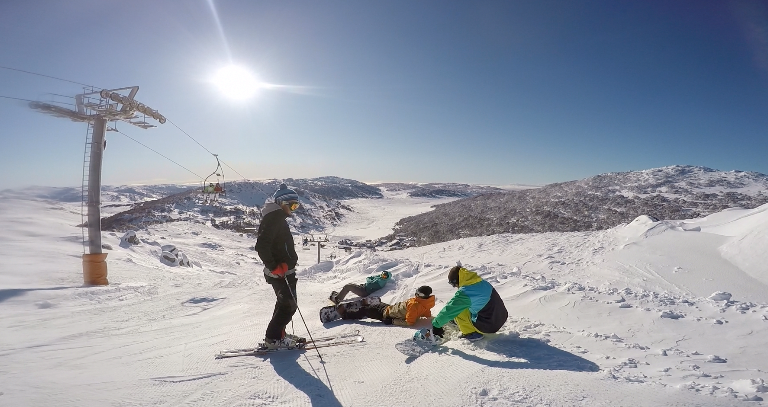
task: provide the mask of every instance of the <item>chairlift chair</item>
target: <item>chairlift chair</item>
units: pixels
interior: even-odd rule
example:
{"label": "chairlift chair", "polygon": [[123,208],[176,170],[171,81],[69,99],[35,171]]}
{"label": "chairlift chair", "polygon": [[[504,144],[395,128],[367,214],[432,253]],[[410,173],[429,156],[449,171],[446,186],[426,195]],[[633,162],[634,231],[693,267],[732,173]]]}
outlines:
{"label": "chairlift chair", "polygon": [[[216,158],[217,166],[215,170],[204,179],[202,185],[203,203],[211,203],[216,202],[219,194],[225,195],[226,193],[223,169],[217,154],[211,154]],[[216,183],[209,182],[209,179],[214,176],[216,177]]]}

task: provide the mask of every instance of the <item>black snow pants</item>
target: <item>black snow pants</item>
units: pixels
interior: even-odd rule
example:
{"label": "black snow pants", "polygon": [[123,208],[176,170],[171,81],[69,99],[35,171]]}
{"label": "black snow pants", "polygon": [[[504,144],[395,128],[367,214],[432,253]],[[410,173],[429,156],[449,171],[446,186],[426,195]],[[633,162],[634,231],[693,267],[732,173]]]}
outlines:
{"label": "black snow pants", "polygon": [[266,280],[272,287],[276,296],[276,301],[271,321],[269,323],[265,335],[267,339],[281,339],[283,335],[286,325],[290,322],[297,309],[297,303],[296,299],[291,293],[296,294],[297,279],[294,272],[284,278],[276,278],[265,276]]}
{"label": "black snow pants", "polygon": [[383,315],[385,311],[389,304],[383,303],[373,305],[369,306],[361,306],[359,310],[353,311],[348,311],[344,314],[343,319],[362,319],[366,318],[375,319],[381,321],[384,319]]}

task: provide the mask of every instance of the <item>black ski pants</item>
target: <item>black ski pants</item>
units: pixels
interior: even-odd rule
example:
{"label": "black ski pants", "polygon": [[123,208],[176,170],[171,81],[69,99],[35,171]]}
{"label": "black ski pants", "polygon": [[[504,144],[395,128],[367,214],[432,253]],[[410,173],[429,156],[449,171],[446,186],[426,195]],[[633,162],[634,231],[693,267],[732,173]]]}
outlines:
{"label": "black ski pants", "polygon": [[294,272],[284,278],[276,278],[265,276],[266,280],[272,287],[276,296],[276,301],[271,321],[269,323],[265,335],[267,339],[281,339],[286,326],[291,320],[297,309],[296,291],[297,279]]}
{"label": "black ski pants", "polygon": [[384,313],[389,304],[383,303],[373,305],[369,306],[361,306],[358,310],[354,311],[348,311],[344,314],[343,319],[347,320],[352,319],[361,319],[368,318],[383,321],[384,317]]}

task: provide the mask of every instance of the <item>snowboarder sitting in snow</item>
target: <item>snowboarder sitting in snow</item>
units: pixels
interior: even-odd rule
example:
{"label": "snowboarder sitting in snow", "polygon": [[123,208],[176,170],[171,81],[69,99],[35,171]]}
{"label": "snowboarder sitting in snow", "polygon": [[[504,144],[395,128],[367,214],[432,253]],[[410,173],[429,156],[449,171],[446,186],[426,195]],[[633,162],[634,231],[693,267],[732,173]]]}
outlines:
{"label": "snowboarder sitting in snow", "polygon": [[420,286],[413,297],[407,300],[390,305],[385,303],[380,303],[373,305],[363,305],[356,311],[346,312],[343,304],[337,307],[337,310],[344,320],[369,318],[379,320],[388,325],[411,326],[420,318],[431,318],[431,310],[435,304],[435,298],[432,294],[432,289],[428,286]]}
{"label": "snowboarder sitting in snow", "polygon": [[443,326],[453,320],[457,325],[462,334],[460,337],[473,341],[482,339],[486,333],[495,333],[501,328],[508,318],[508,312],[500,296],[490,283],[484,280],[475,273],[460,266],[455,266],[448,272],[448,280],[451,285],[459,289],[432,321],[432,333],[438,337],[443,337],[444,333]]}
{"label": "snowboarder sitting in snow", "polygon": [[262,211],[263,217],[259,226],[257,240],[255,248],[264,265],[263,272],[266,280],[272,287],[276,296],[276,301],[271,320],[268,325],[265,336],[264,347],[272,349],[282,347],[295,347],[305,343],[307,339],[286,333],[285,328],[297,309],[296,294],[297,279],[295,273],[298,256],[295,250],[293,237],[286,220],[299,206],[299,195],[293,190],[288,188],[285,184],[281,184],[273,196],[273,202],[266,203]]}
{"label": "snowboarder sitting in snow", "polygon": [[368,276],[364,284],[348,284],[343,287],[340,292],[333,291],[329,297],[329,298],[334,304],[338,304],[346,297],[347,293],[351,292],[361,297],[365,297],[384,287],[391,278],[391,273],[388,271],[383,271],[378,275]]}

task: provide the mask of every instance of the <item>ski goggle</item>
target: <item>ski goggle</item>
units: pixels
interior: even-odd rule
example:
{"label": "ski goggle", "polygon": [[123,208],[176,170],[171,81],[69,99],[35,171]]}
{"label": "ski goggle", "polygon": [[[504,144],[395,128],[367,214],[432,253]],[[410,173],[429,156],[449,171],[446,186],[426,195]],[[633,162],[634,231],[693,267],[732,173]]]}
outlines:
{"label": "ski goggle", "polygon": [[457,288],[459,285],[459,281],[457,280],[449,280],[449,284],[455,288]]}
{"label": "ski goggle", "polygon": [[286,203],[286,204],[291,211],[295,211],[296,210],[300,207],[300,203],[295,201],[293,201]]}

